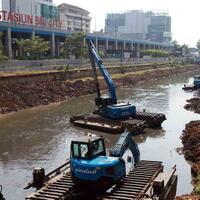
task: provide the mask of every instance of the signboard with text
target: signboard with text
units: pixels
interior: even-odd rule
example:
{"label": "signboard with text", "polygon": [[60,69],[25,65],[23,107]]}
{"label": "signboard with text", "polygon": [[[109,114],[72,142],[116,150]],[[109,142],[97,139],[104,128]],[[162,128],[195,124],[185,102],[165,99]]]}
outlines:
{"label": "signboard with text", "polygon": [[61,29],[62,25],[62,21],[61,20],[57,18],[49,19],[39,16],[35,16],[26,14],[19,13],[6,11],[7,10],[1,10],[0,13],[0,21],[10,22],[20,24],[28,25],[39,26],[49,28]]}

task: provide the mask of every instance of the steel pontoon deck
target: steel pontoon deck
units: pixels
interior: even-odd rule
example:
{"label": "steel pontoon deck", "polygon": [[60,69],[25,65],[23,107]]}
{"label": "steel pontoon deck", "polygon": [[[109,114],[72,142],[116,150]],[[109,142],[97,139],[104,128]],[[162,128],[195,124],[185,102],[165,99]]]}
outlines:
{"label": "steel pontoon deck", "polygon": [[137,112],[135,116],[128,119],[115,120],[103,117],[97,114],[85,114],[75,115],[70,117],[70,122],[77,126],[90,129],[97,130],[110,133],[121,133],[127,130],[133,134],[134,135],[135,135],[144,131],[143,130],[147,127],[152,128],[161,127],[162,122],[166,119],[165,115],[160,113],[141,112]]}

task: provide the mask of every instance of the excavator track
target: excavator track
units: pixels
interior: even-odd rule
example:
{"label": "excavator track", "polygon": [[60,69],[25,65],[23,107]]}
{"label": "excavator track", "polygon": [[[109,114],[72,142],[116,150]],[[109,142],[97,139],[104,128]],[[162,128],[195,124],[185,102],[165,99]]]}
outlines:
{"label": "excavator track", "polygon": [[70,122],[77,126],[90,129],[102,131],[112,133],[121,133],[127,130],[133,134],[134,135],[135,135],[144,131],[143,130],[147,127],[151,128],[160,127],[162,123],[166,118],[164,114],[157,113],[141,112],[137,112],[135,116],[131,118],[127,119],[115,120],[103,117],[97,114],[87,114],[75,115],[70,117]]}
{"label": "excavator track", "polygon": [[118,200],[122,200],[127,199],[125,200],[141,199],[145,194],[150,185],[158,174],[163,171],[163,166],[162,168],[161,162],[153,161],[140,161],[133,170],[131,170],[127,176],[123,179],[113,188],[111,192],[102,197],[103,200],[114,199]]}
{"label": "excavator track", "polygon": [[143,131],[146,127],[147,126],[145,122],[141,120],[136,119],[116,120],[109,119],[96,114],[80,114],[82,115],[71,116],[70,118],[70,122],[77,126],[84,128],[86,128],[96,130],[110,133],[115,134],[121,133],[127,130],[135,135]]}
{"label": "excavator track", "polygon": [[[161,162],[153,161],[147,161],[143,160],[138,163],[135,168],[130,171],[128,175],[112,188],[111,192],[107,192],[104,196],[98,196],[97,199],[107,200],[108,199],[112,199],[121,200],[126,199],[130,200],[135,199],[142,199],[148,189],[152,184],[152,183],[159,173],[162,173],[163,169]],[[39,190],[27,196],[25,200],[60,200],[71,199],[70,196],[71,196],[70,191],[72,191],[75,187],[68,167],[65,172],[63,172],[59,175],[58,175],[46,182],[46,184]],[[78,196],[77,199],[81,199]]]}
{"label": "excavator track", "polygon": [[136,112],[136,116],[134,116],[134,119],[142,120],[145,121],[148,127],[151,128],[161,127],[162,122],[165,120],[166,120],[166,116],[164,114],[160,113],[155,113],[147,112],[143,111],[145,112]]}

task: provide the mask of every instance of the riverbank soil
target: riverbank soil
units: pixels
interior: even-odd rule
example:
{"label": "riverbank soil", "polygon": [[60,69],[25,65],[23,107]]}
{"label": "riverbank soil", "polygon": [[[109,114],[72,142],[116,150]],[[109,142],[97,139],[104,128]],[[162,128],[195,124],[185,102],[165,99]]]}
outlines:
{"label": "riverbank soil", "polygon": [[[15,77],[13,80],[11,77],[5,78],[0,79],[0,114],[5,114],[11,112],[15,112],[20,110],[42,105],[47,105],[51,103],[59,102],[67,100],[68,98],[95,93],[95,85],[92,77],[81,78],[81,79],[70,80],[53,78],[49,79],[44,76],[40,76],[39,78],[35,78],[30,76],[26,77]],[[119,74],[114,74],[113,77],[116,87],[131,86],[135,85],[139,83],[143,83],[151,80],[155,80],[163,78],[168,78],[184,73],[192,72],[199,69],[199,67],[194,65],[188,65],[183,66],[175,66],[177,67],[168,66],[164,68],[158,69],[145,70],[141,68],[141,70],[136,72],[131,72]],[[102,90],[106,90],[106,86],[102,78],[100,81],[100,86]]]}
{"label": "riverbank soil", "polygon": [[[194,194],[188,195],[184,195],[175,199],[180,200],[190,199],[193,200],[200,199],[200,120],[195,120],[197,121],[192,121],[186,125],[181,138],[182,139],[183,147],[183,153],[185,157],[185,159],[192,162],[191,172],[193,176]],[[192,98],[188,100],[187,99],[187,104],[183,107],[187,110],[189,110],[200,114],[200,98]]]}
{"label": "riverbank soil", "polygon": [[184,195],[175,199],[180,200],[190,199],[193,200],[200,199],[200,155],[200,121],[198,120],[196,121],[191,121],[190,123],[186,124],[185,130],[183,132],[181,139],[182,139],[183,147],[183,153],[186,159],[187,160],[191,161],[193,163],[192,166],[191,170],[193,177],[194,190],[194,194],[188,195]]}
{"label": "riverbank soil", "polygon": [[183,147],[183,152],[186,159],[187,160],[191,161],[194,163],[196,163],[200,161],[200,122],[199,120],[197,121],[191,121],[190,123],[186,124],[185,130],[183,132],[181,139],[182,139]]}
{"label": "riverbank soil", "polygon": [[200,98],[192,98],[186,101],[189,103],[187,104],[183,107],[187,110],[194,111],[195,113],[199,113],[200,115]]}
{"label": "riverbank soil", "polygon": [[176,200],[199,200],[200,198],[198,195],[182,195],[184,196],[176,197]]}

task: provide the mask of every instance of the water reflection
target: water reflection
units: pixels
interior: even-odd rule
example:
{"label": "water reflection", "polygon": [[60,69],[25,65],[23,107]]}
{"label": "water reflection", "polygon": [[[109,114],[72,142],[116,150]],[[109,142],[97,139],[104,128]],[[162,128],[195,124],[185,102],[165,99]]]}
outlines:
{"label": "water reflection", "polygon": [[[74,139],[91,133],[104,136],[107,148],[109,148],[115,144],[120,135],[115,135],[73,127],[69,122],[69,115],[71,114],[92,112],[94,108],[94,95],[71,99],[69,102],[37,108],[32,109],[13,114],[0,118],[0,181],[4,186],[4,192],[6,199],[13,200],[20,199],[24,199],[25,193],[23,189],[27,182],[31,180],[32,169],[36,166],[43,166],[49,171],[61,164],[69,157],[70,142]],[[168,118],[163,124],[162,129],[146,129],[144,134],[135,137],[135,141],[139,144],[142,159],[161,160],[164,164],[166,169],[170,169],[175,164],[177,165],[179,177],[178,193],[186,193],[191,192],[192,188],[190,181],[191,180],[190,165],[184,159],[182,155],[178,155],[175,149],[181,145],[180,136],[186,123],[194,119],[198,119],[199,116],[183,109],[186,100],[192,97],[194,93],[186,93],[180,88],[189,80],[185,77],[167,80],[158,81],[151,85],[147,84],[133,88],[124,88],[117,91],[119,99],[130,102],[136,105],[138,109],[143,109],[154,112],[164,112]]]}
{"label": "water reflection", "polygon": [[139,144],[144,143],[146,142],[147,138],[156,138],[154,139],[163,138],[165,136],[166,132],[166,131],[161,128],[162,129],[145,129],[144,133],[140,135],[135,136],[134,139],[136,142],[137,143]]}

